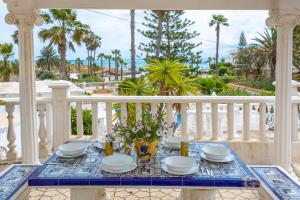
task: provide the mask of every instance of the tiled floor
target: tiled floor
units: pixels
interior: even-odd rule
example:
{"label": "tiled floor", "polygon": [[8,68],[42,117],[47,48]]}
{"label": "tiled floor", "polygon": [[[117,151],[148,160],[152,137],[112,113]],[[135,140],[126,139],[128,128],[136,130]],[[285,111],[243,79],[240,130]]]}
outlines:
{"label": "tiled floor", "polygon": [[[175,200],[179,194],[179,190],[169,189],[150,189],[152,190],[146,189],[108,189],[107,192],[111,200]],[[30,196],[30,200],[58,200],[69,199],[70,194],[68,189],[32,189]],[[256,190],[220,190],[217,195],[216,200],[254,200],[259,199]]]}

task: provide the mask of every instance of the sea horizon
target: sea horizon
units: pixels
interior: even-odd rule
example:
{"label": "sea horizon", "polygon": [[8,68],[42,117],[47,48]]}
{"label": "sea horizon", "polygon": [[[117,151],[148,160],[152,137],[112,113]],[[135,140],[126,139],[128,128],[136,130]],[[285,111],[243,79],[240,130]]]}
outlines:
{"label": "sea horizon", "polygon": [[[136,68],[139,69],[147,65],[144,59],[136,59]],[[200,63],[199,66],[201,70],[204,70],[209,69],[209,64],[207,63]],[[126,64],[125,70],[126,69],[130,69],[131,63],[131,59],[123,59]],[[103,60],[103,64],[104,68],[108,68],[109,64],[108,60],[104,59],[106,60]],[[67,60],[70,64],[74,65],[77,64],[77,61],[73,59],[69,60]],[[82,65],[86,65],[88,64],[88,60],[86,58],[85,60],[81,60],[82,64],[81,62]],[[101,64],[101,60],[96,60],[95,62],[99,67]],[[114,68],[114,61],[111,61],[111,67]],[[195,64],[194,66],[196,66]]]}

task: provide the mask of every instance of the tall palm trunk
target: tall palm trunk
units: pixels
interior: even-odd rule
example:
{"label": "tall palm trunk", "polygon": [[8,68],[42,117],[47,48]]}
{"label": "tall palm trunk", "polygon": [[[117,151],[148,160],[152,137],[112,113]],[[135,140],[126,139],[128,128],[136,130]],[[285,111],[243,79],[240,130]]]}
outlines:
{"label": "tall palm trunk", "polygon": [[121,70],[120,74],[121,72],[120,77],[121,81],[122,81],[123,75],[123,63],[121,66]]}
{"label": "tall palm trunk", "polygon": [[136,63],[135,56],[136,58],[135,43],[135,11],[136,10],[132,9],[130,10],[131,22],[130,20],[131,35],[131,76],[134,80],[136,77]]}
{"label": "tall palm trunk", "polygon": [[62,79],[65,77],[65,70],[66,60],[65,62],[66,54],[66,44],[60,44],[58,48],[58,51],[60,55],[60,65],[59,69],[60,75]]}
{"label": "tall palm trunk", "polygon": [[216,31],[216,36],[217,40],[216,45],[216,60],[215,65],[216,63],[215,69],[215,73],[218,74],[219,68],[218,70],[218,65],[219,51],[219,38],[220,30],[220,26],[221,25],[217,24]]}
{"label": "tall palm trunk", "polygon": [[108,72],[109,81],[111,81],[111,59],[109,59],[109,74]]}
{"label": "tall palm trunk", "polygon": [[94,76],[96,73],[96,65],[95,61],[96,57],[96,50],[94,50],[93,53],[93,70]]}
{"label": "tall palm trunk", "polygon": [[78,60],[77,67],[77,73],[80,74],[81,72],[81,60]]}
{"label": "tall palm trunk", "polygon": [[101,57],[101,71],[102,69],[101,74],[101,78],[103,83],[102,88],[103,90],[104,88],[104,81],[105,83],[104,78],[104,70],[103,61],[103,57]]}

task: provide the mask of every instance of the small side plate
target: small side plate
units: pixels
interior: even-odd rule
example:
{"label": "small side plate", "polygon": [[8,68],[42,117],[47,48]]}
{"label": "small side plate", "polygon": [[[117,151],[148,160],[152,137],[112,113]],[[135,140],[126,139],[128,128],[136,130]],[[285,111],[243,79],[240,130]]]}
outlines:
{"label": "small side plate", "polygon": [[230,154],[223,159],[215,159],[209,158],[203,153],[200,154],[200,155],[203,159],[213,162],[222,163],[233,162],[231,161],[235,160],[235,156],[231,154]]}
{"label": "small side plate", "polygon": [[190,169],[189,171],[185,172],[179,172],[173,171],[167,168],[166,164],[162,164],[162,170],[168,173],[176,175],[188,175],[193,174],[197,172],[198,172],[198,168],[197,165]]}

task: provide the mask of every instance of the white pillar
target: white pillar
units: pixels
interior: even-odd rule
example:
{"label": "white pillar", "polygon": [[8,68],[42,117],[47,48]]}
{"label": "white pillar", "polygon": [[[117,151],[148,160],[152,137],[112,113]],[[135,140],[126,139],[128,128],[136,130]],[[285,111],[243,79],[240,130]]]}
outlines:
{"label": "white pillar", "polygon": [[270,27],[276,28],[277,32],[277,44],[276,67],[276,83],[275,118],[275,137],[274,141],[275,159],[274,157],[275,164],[279,165],[290,171],[291,171],[291,150],[292,146],[291,141],[291,118],[292,112],[291,108],[292,104],[291,99],[291,94],[292,90],[291,86],[292,80],[292,59],[293,37],[293,30],[295,26],[299,21],[299,18],[295,15],[289,15],[287,14],[281,15],[278,13],[271,13],[271,16],[266,20],[266,24]]}
{"label": "white pillar", "polygon": [[19,89],[20,97],[20,109],[21,131],[21,139],[22,163],[38,163],[38,138],[36,122],[36,106],[35,83],[35,69],[33,47],[34,49],[33,36],[33,31],[34,25],[41,25],[42,21],[40,15],[38,14],[38,10],[34,9],[33,3],[28,1],[6,1],[9,13],[5,17],[6,23],[15,25],[18,27],[19,35],[19,69],[20,91]]}
{"label": "white pillar", "polygon": [[70,83],[66,82],[60,82],[48,86],[52,89],[53,109],[52,108],[53,116],[53,149],[56,150],[58,146],[64,143],[68,140],[71,133],[71,127],[70,108],[70,104],[68,100]]}

